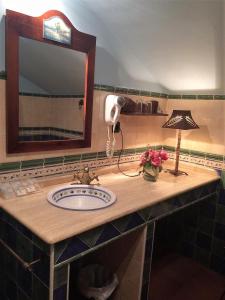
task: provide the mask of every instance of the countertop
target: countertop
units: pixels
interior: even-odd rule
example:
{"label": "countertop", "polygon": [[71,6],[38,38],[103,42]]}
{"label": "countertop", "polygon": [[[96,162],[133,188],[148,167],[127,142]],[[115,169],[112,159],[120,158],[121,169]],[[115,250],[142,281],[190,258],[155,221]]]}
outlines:
{"label": "countertop", "polygon": [[[104,174],[99,176],[100,183],[114,192],[117,196],[117,200],[115,204],[107,208],[95,211],[71,211],[58,208],[47,202],[47,194],[51,189],[57,187],[54,185],[43,187],[41,192],[27,196],[6,200],[0,198],[0,204],[3,209],[33,232],[48,244],[53,244],[118,218],[172,197],[179,194],[210,182],[218,180],[219,178],[215,171],[197,166],[189,166],[184,164],[181,169],[188,171],[189,175],[184,175],[176,177],[168,173],[161,172],[157,182],[149,182],[144,180],[142,176],[131,178],[123,175],[117,171],[109,168],[109,173]],[[126,173],[132,173],[130,170]]]}

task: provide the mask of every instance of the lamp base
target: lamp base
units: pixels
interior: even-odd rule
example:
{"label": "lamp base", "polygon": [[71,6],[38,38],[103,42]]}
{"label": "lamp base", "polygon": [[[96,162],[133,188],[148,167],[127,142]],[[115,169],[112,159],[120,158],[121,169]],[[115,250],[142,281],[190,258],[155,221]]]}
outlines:
{"label": "lamp base", "polygon": [[173,175],[175,176],[186,175],[186,176],[189,174],[183,171],[179,171],[178,169],[177,173],[175,170],[167,169],[166,172],[168,172]]}

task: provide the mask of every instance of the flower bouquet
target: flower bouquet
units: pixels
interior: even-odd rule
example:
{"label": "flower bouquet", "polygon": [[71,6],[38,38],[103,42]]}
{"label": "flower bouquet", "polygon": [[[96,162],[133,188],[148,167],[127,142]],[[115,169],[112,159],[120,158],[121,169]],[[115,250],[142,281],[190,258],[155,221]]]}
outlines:
{"label": "flower bouquet", "polygon": [[166,151],[162,149],[158,151],[150,149],[149,149],[142,154],[140,158],[140,166],[144,167],[143,168],[143,176],[145,180],[152,181],[156,181],[159,175],[159,174],[162,170],[162,163],[168,159],[168,155]]}

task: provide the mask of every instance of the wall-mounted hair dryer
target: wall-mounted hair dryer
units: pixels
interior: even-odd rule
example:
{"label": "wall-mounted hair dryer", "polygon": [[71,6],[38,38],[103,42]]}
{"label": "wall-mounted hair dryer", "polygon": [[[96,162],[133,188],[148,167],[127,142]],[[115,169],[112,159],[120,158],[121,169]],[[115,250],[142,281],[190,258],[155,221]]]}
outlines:
{"label": "wall-mounted hair dryer", "polygon": [[[116,125],[119,119],[121,109],[126,102],[125,98],[121,96],[112,95],[108,95],[106,98],[105,103],[105,121],[107,124],[108,135],[108,139],[106,145],[106,153],[108,157],[112,157],[113,156],[115,144],[116,142],[114,134]],[[111,140],[110,130],[110,126],[112,126],[112,138]]]}

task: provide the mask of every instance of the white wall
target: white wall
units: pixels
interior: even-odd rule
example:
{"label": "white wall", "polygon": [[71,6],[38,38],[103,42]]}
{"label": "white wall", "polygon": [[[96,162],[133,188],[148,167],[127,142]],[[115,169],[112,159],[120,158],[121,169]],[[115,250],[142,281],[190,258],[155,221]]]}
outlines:
{"label": "white wall", "polygon": [[22,92],[31,93],[35,93],[48,94],[48,92],[32,82],[26,78],[20,75],[19,86],[19,91]]}
{"label": "white wall", "polygon": [[[198,93],[218,93],[223,91],[224,81],[223,48],[224,44],[223,29],[223,0],[112,0],[108,1],[96,0],[41,0],[37,1],[23,0],[3,0],[3,10],[0,6],[0,14],[7,8],[35,16],[39,15],[49,9],[58,9],[65,13],[75,26],[80,30],[97,36],[97,49],[96,58],[95,81],[97,83],[135,88],[148,89],[156,91],[168,91],[187,93],[193,92]],[[4,69],[4,53],[0,51],[0,69]],[[3,46],[3,36],[1,23],[0,34],[0,50]]]}

